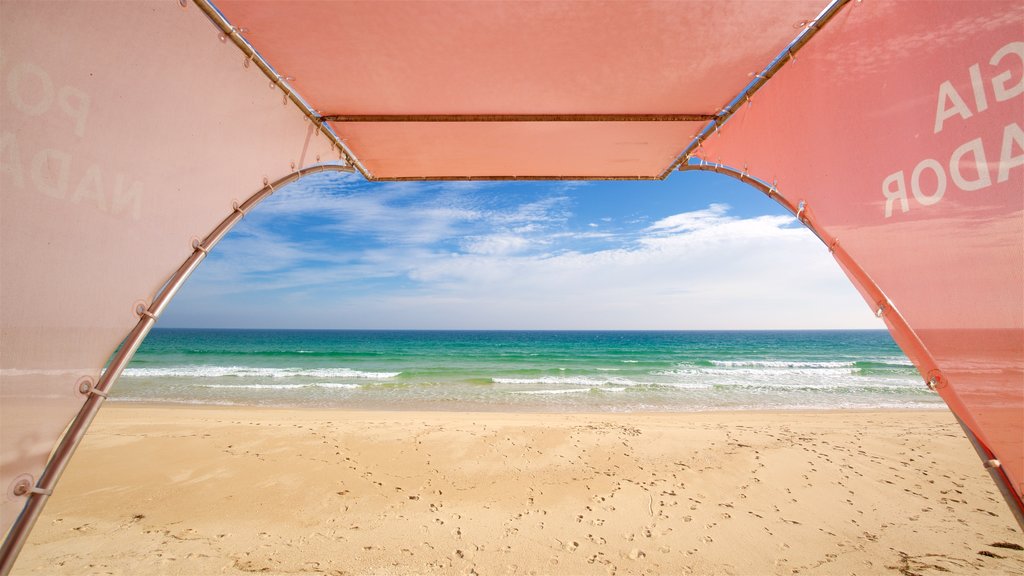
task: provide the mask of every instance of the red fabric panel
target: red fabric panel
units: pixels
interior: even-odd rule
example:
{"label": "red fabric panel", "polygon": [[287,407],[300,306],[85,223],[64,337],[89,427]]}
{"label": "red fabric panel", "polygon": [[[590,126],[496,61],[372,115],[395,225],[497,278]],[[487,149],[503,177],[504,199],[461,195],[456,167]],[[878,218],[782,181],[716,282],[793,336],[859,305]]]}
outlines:
{"label": "red fabric panel", "polygon": [[936,367],[949,383],[938,391],[984,445],[995,453],[1019,498],[1024,486],[1024,169],[1024,4],[1014,1],[851,3],[756,95],[752,102],[704,145],[701,154],[773,183],[793,205],[805,200],[813,222],[829,239],[833,237],[883,291],[916,333],[928,353],[914,353],[910,334],[894,334],[925,375]]}
{"label": "red fabric panel", "polygon": [[681,151],[681,143],[693,138],[704,126],[704,122],[518,122],[498,123],[452,122],[448,123],[359,123],[331,124],[335,131],[345,135],[346,143],[374,177],[512,176],[558,176],[657,177]]}

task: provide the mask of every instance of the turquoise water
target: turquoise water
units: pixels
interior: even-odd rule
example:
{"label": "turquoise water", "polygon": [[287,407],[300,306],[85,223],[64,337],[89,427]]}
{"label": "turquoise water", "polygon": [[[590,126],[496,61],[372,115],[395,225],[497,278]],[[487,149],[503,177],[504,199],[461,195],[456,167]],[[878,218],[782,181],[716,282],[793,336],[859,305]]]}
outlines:
{"label": "turquoise water", "polygon": [[919,375],[885,331],[572,332],[472,331],[349,331],[154,329],[111,394],[120,401],[374,409],[498,411],[688,411],[738,409],[938,408],[943,402],[924,386]]}

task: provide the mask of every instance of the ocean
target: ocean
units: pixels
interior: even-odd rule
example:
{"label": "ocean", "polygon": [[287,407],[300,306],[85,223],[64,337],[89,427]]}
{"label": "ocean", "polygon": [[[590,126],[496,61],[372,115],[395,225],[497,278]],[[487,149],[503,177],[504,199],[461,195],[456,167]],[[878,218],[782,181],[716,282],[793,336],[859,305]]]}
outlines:
{"label": "ocean", "polygon": [[925,387],[919,375],[885,331],[374,331],[157,329],[150,334],[110,395],[114,401],[135,402],[360,409],[544,412],[609,412],[806,409],[915,409],[944,407],[940,398]]}

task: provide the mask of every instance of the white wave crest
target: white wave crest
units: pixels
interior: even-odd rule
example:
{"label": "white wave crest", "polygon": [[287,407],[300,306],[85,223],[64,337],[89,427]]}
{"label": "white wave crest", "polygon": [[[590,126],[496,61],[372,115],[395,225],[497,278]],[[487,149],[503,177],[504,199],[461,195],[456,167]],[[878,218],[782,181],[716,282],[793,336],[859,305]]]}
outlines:
{"label": "white wave crest", "polygon": [[717,360],[711,360],[710,363],[715,366],[735,368],[742,368],[746,367],[757,368],[809,368],[813,369],[820,368],[852,368],[855,366],[854,362],[814,362],[792,361],[766,360],[747,360],[739,361]]}
{"label": "white wave crest", "polygon": [[572,389],[563,389],[541,390],[513,391],[509,393],[515,394],[538,395],[551,395],[562,394],[585,393],[589,393],[592,388],[576,388]]}
{"label": "white wave crest", "polygon": [[237,366],[177,366],[162,368],[127,368],[122,375],[129,377],[164,378],[207,378],[230,377],[261,377],[278,378],[301,377],[324,378],[379,379],[389,379],[398,376],[402,372],[368,372],[344,368],[314,368],[310,369],[290,368],[272,368]]}
{"label": "white wave crest", "polygon": [[334,383],[327,382],[323,383],[303,384],[238,384],[234,385],[228,384],[209,384],[199,385],[198,388],[219,389],[256,389],[299,390],[307,388],[327,388],[350,389],[360,388],[362,385],[347,383]]}
{"label": "white wave crest", "polygon": [[491,379],[492,383],[498,384],[517,385],[544,385],[555,386],[560,385],[597,387],[609,384],[623,386],[633,386],[641,384],[627,379],[614,377],[598,378],[583,376],[545,376],[536,378],[501,378],[497,377]]}
{"label": "white wave crest", "polygon": [[669,370],[654,371],[650,374],[657,376],[691,376],[700,375],[733,377],[766,378],[776,379],[796,376],[835,377],[851,376],[855,374],[856,370],[850,366],[845,368],[796,368],[774,369],[739,368],[685,368]]}

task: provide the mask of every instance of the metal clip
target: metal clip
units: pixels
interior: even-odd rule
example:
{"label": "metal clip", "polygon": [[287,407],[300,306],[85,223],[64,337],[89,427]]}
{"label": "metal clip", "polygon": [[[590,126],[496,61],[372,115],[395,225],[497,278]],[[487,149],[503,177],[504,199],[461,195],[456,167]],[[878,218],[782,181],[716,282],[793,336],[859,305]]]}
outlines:
{"label": "metal clip", "polygon": [[989,459],[984,462],[984,467],[987,469],[996,469],[1001,468],[1001,462],[997,459]]}
{"label": "metal clip", "polygon": [[137,305],[136,310],[137,315],[151,318],[151,319],[155,320],[158,318],[144,306],[145,305],[141,303]]}
{"label": "metal clip", "polygon": [[94,387],[90,387],[89,394],[99,396],[105,399],[109,398],[108,397],[108,393],[104,391],[102,391]]}
{"label": "metal clip", "polygon": [[209,253],[207,248],[197,239],[193,239],[192,244],[193,249],[205,254]]}
{"label": "metal clip", "polygon": [[22,479],[17,482],[13,489],[13,494],[16,496],[24,496],[30,494],[51,495],[53,490],[47,489],[42,489],[36,486],[32,485],[28,479]]}
{"label": "metal clip", "polygon": [[796,215],[796,219],[803,221],[803,215],[806,208],[806,201],[800,201]]}

